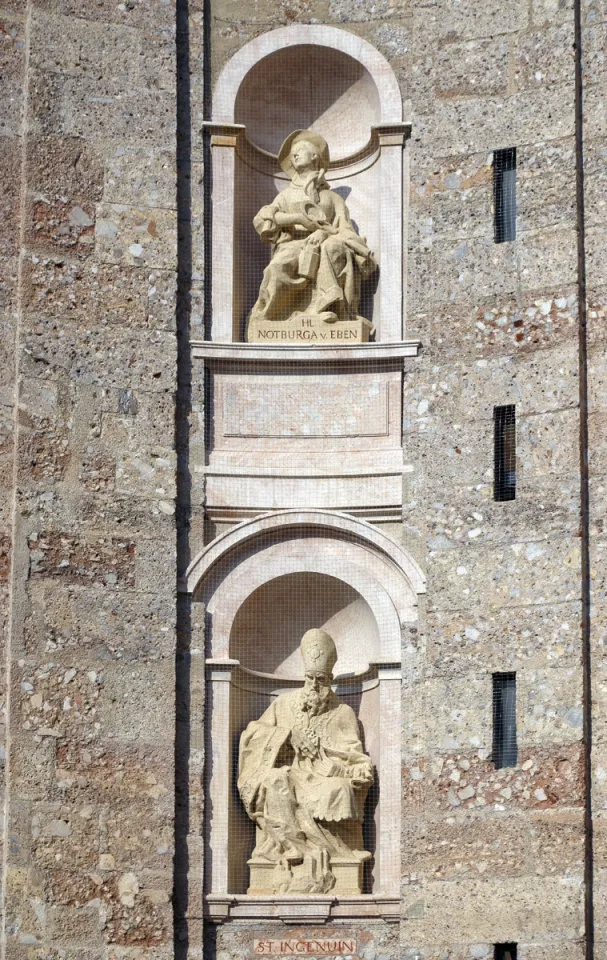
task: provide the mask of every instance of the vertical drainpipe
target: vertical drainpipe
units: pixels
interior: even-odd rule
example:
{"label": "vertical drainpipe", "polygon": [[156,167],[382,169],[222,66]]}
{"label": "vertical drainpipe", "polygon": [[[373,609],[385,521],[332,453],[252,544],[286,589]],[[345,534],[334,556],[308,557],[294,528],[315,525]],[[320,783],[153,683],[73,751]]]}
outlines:
{"label": "vertical drainpipe", "polygon": [[574,0],[575,100],[575,125],[576,171],[578,321],[579,361],[579,408],[580,412],[579,455],[580,469],[581,607],[583,691],[584,788],[585,862],[584,874],[585,890],[585,960],[594,960],[593,851],[592,789],[592,695],[591,672],[591,636],[590,525],[588,418],[587,321],[584,193],[582,20],[581,0]]}

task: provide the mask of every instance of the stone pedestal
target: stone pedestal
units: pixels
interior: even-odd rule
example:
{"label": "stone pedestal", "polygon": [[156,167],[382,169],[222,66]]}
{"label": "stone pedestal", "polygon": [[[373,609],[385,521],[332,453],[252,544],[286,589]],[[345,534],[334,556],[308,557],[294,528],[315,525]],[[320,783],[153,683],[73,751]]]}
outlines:
{"label": "stone pedestal", "polygon": [[[331,870],[336,879],[336,884],[330,892],[331,896],[360,896],[362,892],[364,862],[371,856],[367,853],[365,857],[339,858],[331,858]],[[247,862],[250,872],[250,885],[247,891],[247,896],[267,896],[272,884],[272,874],[276,865],[272,862],[263,858],[251,858]],[[296,877],[298,868],[296,864],[292,869]]]}
{"label": "stone pedestal", "polygon": [[284,321],[265,321],[252,318],[247,328],[247,341],[253,342],[277,344],[310,345],[317,345],[322,343],[345,344],[368,342],[374,327],[367,319],[360,317],[353,321],[336,320],[332,322],[325,320],[322,315],[306,314],[299,314]]}

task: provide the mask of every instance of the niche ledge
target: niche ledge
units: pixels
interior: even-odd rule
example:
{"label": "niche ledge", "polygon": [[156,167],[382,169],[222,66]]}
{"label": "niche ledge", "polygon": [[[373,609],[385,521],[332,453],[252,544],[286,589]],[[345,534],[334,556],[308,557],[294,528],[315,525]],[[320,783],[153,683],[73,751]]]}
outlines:
{"label": "niche ledge", "polygon": [[359,919],[377,919],[389,922],[400,921],[401,907],[400,900],[394,896],[375,894],[344,897],[335,897],[330,895],[284,896],[257,896],[222,894],[208,894],[205,898],[205,918],[214,923],[222,923],[226,921],[263,919],[281,921],[285,923],[316,924],[332,921]]}
{"label": "niche ledge", "polygon": [[307,346],[272,345],[253,343],[214,341],[199,341],[193,340],[191,344],[193,358],[239,361],[323,362],[352,361],[389,361],[407,357],[417,357],[421,350],[421,342],[417,340],[363,343],[342,347],[331,344]]}

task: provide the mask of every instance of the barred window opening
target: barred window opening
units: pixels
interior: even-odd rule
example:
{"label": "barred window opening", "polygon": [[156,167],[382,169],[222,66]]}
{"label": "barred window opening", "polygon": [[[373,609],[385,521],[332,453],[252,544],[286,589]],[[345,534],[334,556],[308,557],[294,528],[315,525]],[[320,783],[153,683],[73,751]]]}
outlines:
{"label": "barred window opening", "polygon": [[493,675],[493,761],[497,769],[516,766],[518,753],[517,744],[516,719],[516,673],[497,673]]}
{"label": "barred window opening", "polygon": [[516,236],[516,148],[506,148],[494,151],[493,168],[494,214],[494,237],[496,244],[515,240]]}
{"label": "barred window opening", "polygon": [[517,943],[503,943],[494,945],[494,960],[517,960]]}
{"label": "barred window opening", "polygon": [[516,499],[516,427],[515,404],[494,407],[494,501],[509,501]]}

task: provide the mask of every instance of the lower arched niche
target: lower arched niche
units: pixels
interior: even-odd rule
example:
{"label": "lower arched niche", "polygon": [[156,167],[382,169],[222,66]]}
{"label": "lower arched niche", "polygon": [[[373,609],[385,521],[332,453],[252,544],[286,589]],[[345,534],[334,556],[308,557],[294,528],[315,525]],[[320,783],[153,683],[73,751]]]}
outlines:
{"label": "lower arched niche", "polygon": [[[374,782],[364,810],[364,849],[372,854],[365,870],[362,896],[325,897],[312,908],[313,895],[299,895],[297,912],[338,910],[338,916],[389,916],[397,909],[400,883],[399,843],[400,817],[401,638],[403,629],[417,620],[417,596],[425,588],[419,568],[402,547],[371,524],[329,511],[278,511],[238,525],[214,541],[191,562],[185,585],[203,609],[204,639],[206,670],[204,881],[206,912],[213,920],[256,916],[255,895],[249,893],[249,863],[254,843],[254,828],[240,800],[236,784],[239,740],[250,721],[258,719],[277,696],[301,687],[304,670],[298,646],[307,629],[324,628],[335,640],[338,658],[334,671],[334,691],[351,706],[360,725],[361,739],[374,767]],[[279,917],[289,908],[280,895],[272,908]]]}
{"label": "lower arched niche", "polygon": [[244,668],[276,675],[282,678],[301,680],[302,666],[298,648],[303,632],[317,626],[327,631],[335,641],[339,655],[335,671],[336,676],[359,673],[368,667],[369,661],[379,656],[379,627],[368,604],[351,585],[336,577],[314,572],[302,571],[274,578],[253,591],[240,607],[234,619],[230,637],[230,656],[239,661]]}

